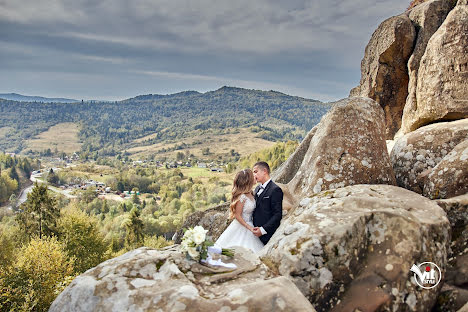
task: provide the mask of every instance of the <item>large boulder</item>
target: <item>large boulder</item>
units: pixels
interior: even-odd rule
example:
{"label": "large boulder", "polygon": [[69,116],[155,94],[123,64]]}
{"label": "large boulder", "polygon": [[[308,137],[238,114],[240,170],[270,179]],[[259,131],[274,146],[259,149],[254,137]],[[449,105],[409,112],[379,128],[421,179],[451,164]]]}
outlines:
{"label": "large boulder", "polygon": [[[404,109],[403,115],[410,113],[416,110],[417,106],[416,93],[418,74],[421,59],[426,49],[427,44],[429,40],[445,19],[450,10],[455,6],[456,2],[455,0],[433,0],[421,4],[408,11],[407,14],[415,26],[417,33],[417,38],[413,52],[408,62],[408,72],[409,76],[408,91],[408,95]],[[399,135],[406,134],[400,132]]]}
{"label": "large boulder", "polygon": [[467,86],[468,74],[468,7],[465,1],[459,1],[457,5],[451,10],[442,24],[432,36],[428,42],[417,73],[416,100],[406,108],[403,115],[401,133],[407,133],[427,124],[437,121],[468,118],[468,90]]}
{"label": "large boulder", "polygon": [[272,179],[276,182],[280,183],[285,184],[289,183],[294,177],[298,171],[306,155],[309,148],[310,143],[317,130],[317,126],[314,126],[308,133],[296,149],[280,167],[275,170],[272,174]]}
{"label": "large boulder", "polygon": [[374,101],[368,98],[353,97],[341,100],[335,104],[331,110],[325,115],[317,126],[315,133],[309,142],[307,151],[304,156],[300,166],[293,178],[289,181],[288,186],[292,193],[300,198],[312,195],[328,189],[333,189],[350,185],[366,183],[379,184],[395,184],[395,179],[387,150],[385,138],[385,127],[382,108]]}
{"label": "large boulder", "polygon": [[448,245],[450,238],[450,225],[445,213],[439,206],[432,201],[415,193],[398,187],[386,185],[356,185],[323,192],[309,198],[304,198],[298,207],[288,215],[260,254],[263,261],[274,271],[292,280],[318,311],[429,311],[434,304],[441,285],[431,289],[423,289],[417,286],[410,271],[411,265],[429,261],[436,263],[444,273],[447,261]]}
{"label": "large boulder", "polygon": [[359,96],[368,97],[378,102],[384,110],[385,114],[386,133],[385,136],[388,139],[393,139],[394,135],[400,127],[402,115],[408,93],[408,79],[407,62],[413,50],[413,46],[416,36],[416,31],[410,19],[405,15],[400,15],[388,19],[379,25],[377,29],[373,34],[365,50],[365,54],[361,64],[361,78],[360,85],[349,92],[351,96]]}
{"label": "large boulder", "polygon": [[451,152],[454,147],[468,138],[468,119],[464,119],[459,121],[449,122],[443,122],[425,126],[400,138],[396,141],[391,154],[391,160],[398,185],[405,188],[421,194],[423,193],[425,177],[429,174],[431,169],[435,167],[443,158]]}
{"label": "large boulder", "polygon": [[424,184],[423,195],[429,198],[448,198],[468,193],[468,139],[460,143],[435,166],[424,180]]}
{"label": "large boulder", "polygon": [[231,261],[239,267],[234,271],[225,269],[207,267],[186,259],[179,251],[178,247],[173,246],[162,250],[143,248],[136,249],[121,256],[107,261],[77,277],[54,301],[49,311],[53,312],[72,311],[77,312],[104,311],[207,311],[315,311],[311,305],[292,282],[284,277],[274,277],[265,265],[250,251],[237,247],[235,257]]}

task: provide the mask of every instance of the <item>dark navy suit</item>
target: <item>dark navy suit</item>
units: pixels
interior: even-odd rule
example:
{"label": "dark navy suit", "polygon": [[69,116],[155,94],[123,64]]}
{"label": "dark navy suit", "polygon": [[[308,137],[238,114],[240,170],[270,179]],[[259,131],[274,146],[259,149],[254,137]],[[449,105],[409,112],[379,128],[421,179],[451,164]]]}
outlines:
{"label": "dark navy suit", "polygon": [[257,227],[262,227],[268,233],[259,237],[264,244],[267,244],[271,237],[279,226],[282,218],[282,209],[283,193],[280,187],[271,180],[260,195],[257,194],[261,186],[257,186],[254,193],[256,202],[256,207],[253,214],[253,224]]}

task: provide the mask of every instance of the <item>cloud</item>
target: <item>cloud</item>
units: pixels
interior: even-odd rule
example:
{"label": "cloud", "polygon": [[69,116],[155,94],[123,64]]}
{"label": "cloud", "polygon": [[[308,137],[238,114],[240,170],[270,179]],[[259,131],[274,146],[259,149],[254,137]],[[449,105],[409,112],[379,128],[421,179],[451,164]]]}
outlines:
{"label": "cloud", "polygon": [[[109,73],[117,84],[122,84],[127,78],[117,76],[129,72],[184,73],[186,79],[193,81],[207,77],[233,77],[219,81],[250,82],[262,82],[266,85],[277,86],[291,85],[298,90],[316,89],[311,93],[324,95],[329,98],[345,95],[349,91],[334,89],[351,86],[359,80],[359,69],[365,46],[377,25],[389,16],[403,12],[409,0],[331,0],[327,1],[311,0],[270,1],[264,0],[209,1],[169,0],[104,0],[100,1],[78,0],[0,0],[0,41],[10,48],[6,51],[0,51],[0,66],[6,66],[11,70],[46,71],[50,70],[74,72],[83,74],[97,72]],[[180,76],[170,76],[165,79],[174,79],[175,85]],[[332,88],[334,78],[337,84]],[[23,81],[18,78],[17,85]]]}

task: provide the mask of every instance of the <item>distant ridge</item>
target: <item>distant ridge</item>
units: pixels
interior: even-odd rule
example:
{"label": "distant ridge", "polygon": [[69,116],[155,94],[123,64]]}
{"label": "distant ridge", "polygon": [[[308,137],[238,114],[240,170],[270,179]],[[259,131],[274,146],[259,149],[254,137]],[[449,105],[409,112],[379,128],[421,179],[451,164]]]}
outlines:
{"label": "distant ridge", "polygon": [[54,103],[72,103],[77,102],[79,101],[74,99],[60,98],[49,98],[37,96],[27,96],[19,94],[13,93],[3,93],[5,94],[0,94],[0,98],[7,100],[10,100],[22,102],[33,102]]}

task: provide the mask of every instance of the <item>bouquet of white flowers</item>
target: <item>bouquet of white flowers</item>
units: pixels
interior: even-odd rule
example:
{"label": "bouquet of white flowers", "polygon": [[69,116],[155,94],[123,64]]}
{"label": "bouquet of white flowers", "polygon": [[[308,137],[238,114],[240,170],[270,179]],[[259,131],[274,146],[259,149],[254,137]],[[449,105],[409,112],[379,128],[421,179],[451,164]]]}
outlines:
{"label": "bouquet of white flowers", "polygon": [[223,249],[215,247],[212,241],[207,239],[209,238],[205,234],[209,231],[200,226],[195,226],[194,228],[190,228],[186,230],[182,239],[181,246],[181,251],[185,252],[188,259],[195,260],[201,262],[206,259],[211,258],[208,253],[215,253],[225,255],[230,257],[234,257],[234,249]]}

